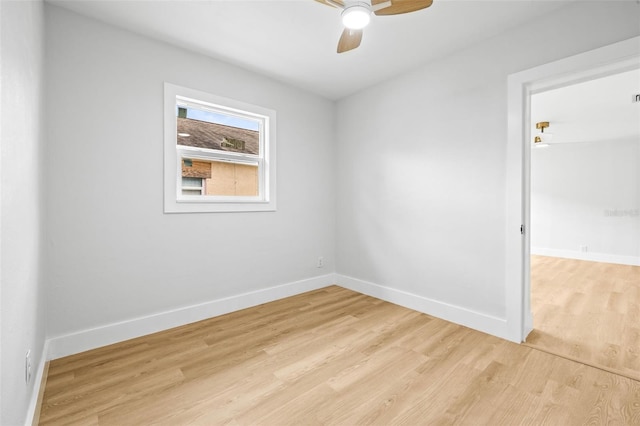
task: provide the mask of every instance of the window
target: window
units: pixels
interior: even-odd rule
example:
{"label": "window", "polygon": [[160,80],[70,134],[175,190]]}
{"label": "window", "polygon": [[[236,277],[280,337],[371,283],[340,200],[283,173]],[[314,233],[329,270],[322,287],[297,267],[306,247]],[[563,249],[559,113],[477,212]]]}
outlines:
{"label": "window", "polygon": [[199,91],[165,83],[165,122],[164,161],[165,213],[191,212],[268,211],[275,211],[275,111]]}
{"label": "window", "polygon": [[186,177],[182,176],[182,195],[201,195],[205,194],[203,179],[201,178]]}

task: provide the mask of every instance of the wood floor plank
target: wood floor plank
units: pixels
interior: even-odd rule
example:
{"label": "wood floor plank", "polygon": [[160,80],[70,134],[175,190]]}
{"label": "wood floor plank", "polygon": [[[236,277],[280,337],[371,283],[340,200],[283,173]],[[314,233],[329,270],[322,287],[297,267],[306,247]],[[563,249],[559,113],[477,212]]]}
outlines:
{"label": "wood floor plank", "polygon": [[[640,382],[507,341],[332,285],[315,291],[61,359],[51,361],[39,422],[44,425],[82,424],[89,425],[301,425],[412,425],[617,424],[627,425],[640,424]],[[615,295],[605,302],[614,321],[624,303]],[[633,366],[638,352],[624,352],[625,340],[616,351]],[[632,346],[640,338],[636,327],[627,339]],[[561,268],[557,275],[569,276],[572,265]],[[626,281],[616,292],[625,295]]]}
{"label": "wood floor plank", "polygon": [[534,320],[534,329],[527,338],[526,344],[532,347],[582,362],[640,381],[640,339],[638,332],[640,321],[640,266],[622,265],[540,256],[531,256],[531,303]]}

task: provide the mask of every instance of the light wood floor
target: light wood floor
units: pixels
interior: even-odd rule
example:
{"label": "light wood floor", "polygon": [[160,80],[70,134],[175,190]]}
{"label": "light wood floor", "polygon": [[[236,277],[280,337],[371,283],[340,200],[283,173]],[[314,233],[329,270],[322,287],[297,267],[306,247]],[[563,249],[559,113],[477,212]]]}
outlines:
{"label": "light wood floor", "polygon": [[531,265],[531,301],[534,320],[534,330],[527,339],[527,345],[605,369],[640,381],[640,267],[539,256],[532,256]]}
{"label": "light wood floor", "polygon": [[335,424],[422,425],[520,425],[640,424],[640,382],[632,380],[462,327],[335,286],[58,360],[50,363],[40,420],[41,424],[130,425],[163,424],[297,425]]}

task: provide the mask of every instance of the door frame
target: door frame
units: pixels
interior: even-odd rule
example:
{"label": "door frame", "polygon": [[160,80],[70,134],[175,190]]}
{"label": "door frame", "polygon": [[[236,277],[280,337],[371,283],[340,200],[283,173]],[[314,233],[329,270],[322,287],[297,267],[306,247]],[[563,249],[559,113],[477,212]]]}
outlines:
{"label": "door frame", "polygon": [[[533,319],[530,300],[531,291],[530,284],[530,192],[531,142],[530,101],[533,94],[633,69],[640,68],[640,36],[516,73],[508,76],[508,115],[506,189],[506,247],[505,290],[507,339],[519,343],[524,341],[533,328]],[[521,235],[521,225],[525,230]]]}

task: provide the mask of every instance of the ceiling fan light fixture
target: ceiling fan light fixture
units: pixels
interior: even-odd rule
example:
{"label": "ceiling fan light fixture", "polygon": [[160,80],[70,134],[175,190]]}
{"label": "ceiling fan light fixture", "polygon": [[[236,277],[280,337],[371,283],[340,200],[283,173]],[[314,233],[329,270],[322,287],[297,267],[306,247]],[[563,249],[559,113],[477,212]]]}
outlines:
{"label": "ceiling fan light fixture", "polygon": [[342,22],[345,27],[351,29],[361,29],[365,27],[369,24],[371,17],[371,12],[367,4],[355,4],[345,8],[342,13]]}
{"label": "ceiling fan light fixture", "polygon": [[431,6],[434,0],[320,0],[314,0],[317,2],[342,11],[341,16],[344,28],[341,36],[338,42],[337,53],[343,53],[354,49],[360,46],[363,34],[363,29],[370,23],[372,13],[377,16],[400,15],[418,11]]}
{"label": "ceiling fan light fixture", "polygon": [[536,123],[536,129],[541,131],[535,136],[534,141],[534,147],[545,147],[549,146],[548,143],[552,136],[552,134],[544,133],[544,129],[549,127],[549,122],[540,122]]}

